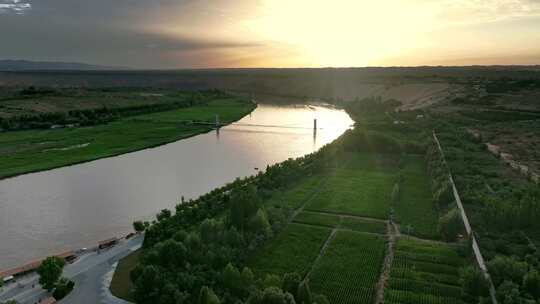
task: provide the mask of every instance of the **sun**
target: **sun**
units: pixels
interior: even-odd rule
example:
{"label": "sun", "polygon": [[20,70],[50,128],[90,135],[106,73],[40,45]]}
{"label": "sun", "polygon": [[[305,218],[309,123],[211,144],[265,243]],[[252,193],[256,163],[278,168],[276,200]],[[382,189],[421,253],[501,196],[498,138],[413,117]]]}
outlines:
{"label": "sun", "polygon": [[369,1],[347,0],[327,1],[299,0],[293,1],[275,0],[265,1],[260,15],[245,22],[245,26],[249,28],[255,36],[259,37],[263,40],[289,45],[302,55],[304,63],[310,66],[333,66],[337,67],[352,66],[365,66],[379,63],[386,58],[405,53],[413,45],[417,46],[422,45],[418,38],[417,29],[424,26],[421,22],[426,18],[414,18],[424,11],[414,10],[403,1]]}

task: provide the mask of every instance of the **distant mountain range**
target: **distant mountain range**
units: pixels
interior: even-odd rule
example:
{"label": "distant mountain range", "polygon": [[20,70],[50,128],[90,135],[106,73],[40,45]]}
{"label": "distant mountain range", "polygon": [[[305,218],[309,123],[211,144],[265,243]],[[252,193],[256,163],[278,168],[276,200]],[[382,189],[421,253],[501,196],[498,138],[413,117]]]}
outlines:
{"label": "distant mountain range", "polygon": [[13,60],[0,60],[0,71],[27,71],[50,70],[116,70],[124,70],[128,68],[122,67],[115,67],[96,65],[87,64],[81,63],[65,62],[43,61],[14,60]]}

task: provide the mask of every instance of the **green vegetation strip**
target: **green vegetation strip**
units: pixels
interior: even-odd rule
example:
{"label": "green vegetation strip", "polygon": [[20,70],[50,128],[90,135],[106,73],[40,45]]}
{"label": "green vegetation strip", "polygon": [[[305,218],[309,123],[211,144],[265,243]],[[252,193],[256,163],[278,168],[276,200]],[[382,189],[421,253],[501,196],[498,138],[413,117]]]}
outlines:
{"label": "green vegetation strip", "polygon": [[431,191],[431,185],[429,177],[426,172],[423,158],[419,156],[407,156],[405,163],[405,167],[402,172],[403,178],[400,189],[400,198],[394,207],[396,219],[405,230],[407,226],[411,228],[411,234],[426,238],[434,239],[438,239],[439,235],[438,230],[438,212],[434,203]]}
{"label": "green vegetation strip", "polygon": [[373,235],[347,231],[339,231],[326,250],[325,253],[318,262],[310,276],[310,281],[313,291],[327,295],[330,302],[334,304],[349,303],[372,303],[375,295],[375,286],[378,280],[381,267],[385,252],[385,238]]}
{"label": "green vegetation strip", "polygon": [[336,228],[365,232],[384,234],[386,231],[386,223],[381,221],[373,221],[366,219],[366,220],[349,216],[344,216],[328,213],[321,213],[317,212],[303,211],[298,214],[293,220],[294,222],[313,225],[323,226],[332,228]]}
{"label": "green vegetation strip", "polygon": [[301,212],[294,218],[294,222],[301,223],[331,227],[331,228],[338,227],[340,223],[340,217],[335,215],[309,212]]}
{"label": "green vegetation strip", "polygon": [[343,217],[340,228],[347,229],[358,231],[374,233],[385,234],[386,232],[386,222],[374,221],[364,220],[356,218],[350,217]]}
{"label": "green vegetation strip", "polygon": [[257,253],[252,256],[248,264],[255,274],[260,276],[268,274],[273,274],[282,275],[286,273],[295,272],[304,275],[309,269],[311,265],[316,258],[323,244],[330,234],[330,229],[291,223],[287,227],[284,231],[277,236],[276,239],[259,249]]}
{"label": "green vegetation strip", "polygon": [[45,130],[16,131],[0,133],[0,178],[31,172],[49,169],[139,150],[171,142],[210,130],[209,126],[191,125],[179,123],[184,120],[198,120],[213,121],[217,113],[223,123],[237,120],[248,113],[253,109],[253,104],[234,98],[212,100],[207,104],[170,111],[142,115],[124,118],[104,125],[98,125],[91,127]]}
{"label": "green vegetation strip", "polygon": [[113,277],[111,282],[110,289],[112,294],[117,297],[128,300],[133,300],[131,292],[133,285],[130,278],[130,273],[136,266],[140,258],[141,250],[137,250],[119,261]]}

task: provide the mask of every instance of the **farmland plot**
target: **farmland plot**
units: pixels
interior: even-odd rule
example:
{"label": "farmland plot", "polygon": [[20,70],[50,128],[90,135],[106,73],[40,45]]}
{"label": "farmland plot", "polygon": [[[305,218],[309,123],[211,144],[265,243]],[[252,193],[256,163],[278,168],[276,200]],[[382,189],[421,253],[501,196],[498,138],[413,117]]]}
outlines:
{"label": "farmland plot", "polygon": [[304,275],[308,270],[319,253],[320,249],[330,234],[330,229],[327,228],[291,223],[287,227],[283,232],[265,246],[259,249],[257,253],[252,256],[248,262],[248,264],[255,274],[262,276],[268,274],[276,274],[281,276],[286,273],[295,272]]}
{"label": "farmland plot", "polygon": [[418,304],[445,303],[463,303],[460,299],[461,295],[461,288],[459,285],[459,268],[465,264],[466,260],[458,255],[456,248],[451,246],[440,243],[429,243],[416,240],[402,238],[398,240],[394,257],[389,284],[385,291],[385,303]]}
{"label": "farmland plot", "polygon": [[305,211],[301,211],[293,220],[294,222],[306,224],[322,226],[346,230],[350,230],[373,233],[386,234],[386,223],[387,222],[367,219],[363,219],[349,216],[342,216],[329,213],[324,213]]}
{"label": "farmland plot", "polygon": [[396,219],[402,227],[411,227],[411,234],[432,239],[437,239],[439,235],[437,229],[439,216],[433,202],[430,180],[425,170],[423,159],[419,156],[408,156],[405,167],[403,170],[403,181],[401,185],[401,193],[399,202],[394,207]]}
{"label": "farmland plot", "polygon": [[341,221],[341,217],[333,214],[329,214],[303,211],[298,214],[293,220],[294,222],[315,225],[324,226],[333,228],[339,226]]}
{"label": "farmland plot", "polygon": [[310,198],[321,184],[325,177],[321,174],[317,175],[314,175],[303,179],[293,186],[289,188],[285,191],[274,194],[270,199],[265,202],[266,205],[271,205],[279,207],[283,207],[291,209],[296,209],[300,207],[304,202]]}
{"label": "farmland plot", "polygon": [[321,293],[326,295],[332,304],[353,303],[358,304],[367,303],[372,303],[375,295],[375,287],[378,280],[384,257],[386,240],[385,237],[349,231],[339,231],[326,250],[322,257],[315,266],[309,278],[313,291],[317,293]]}
{"label": "farmland plot", "polygon": [[366,156],[360,155],[356,159],[350,160],[344,168],[337,169],[335,173],[329,179],[317,196],[312,199],[306,207],[307,210],[320,211],[332,213],[356,215],[384,219],[388,217],[390,205],[390,195],[395,178],[395,174],[369,162],[364,160]]}

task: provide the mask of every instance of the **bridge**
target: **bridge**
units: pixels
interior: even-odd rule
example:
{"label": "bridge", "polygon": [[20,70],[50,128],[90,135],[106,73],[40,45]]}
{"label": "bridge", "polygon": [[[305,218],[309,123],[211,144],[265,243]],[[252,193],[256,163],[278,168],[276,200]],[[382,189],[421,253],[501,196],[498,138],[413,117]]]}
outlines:
{"label": "bridge", "polygon": [[[229,124],[221,123],[217,114],[214,122],[205,121],[185,120],[180,121],[180,123],[189,124],[200,125],[211,126],[217,129],[228,125],[237,126],[259,127],[274,128],[302,129],[306,130],[310,130],[312,129],[315,133],[317,130],[317,119],[313,120],[313,128],[288,125],[282,125],[260,124],[256,124],[244,123],[234,122]],[[318,128],[321,129],[323,128]]]}

